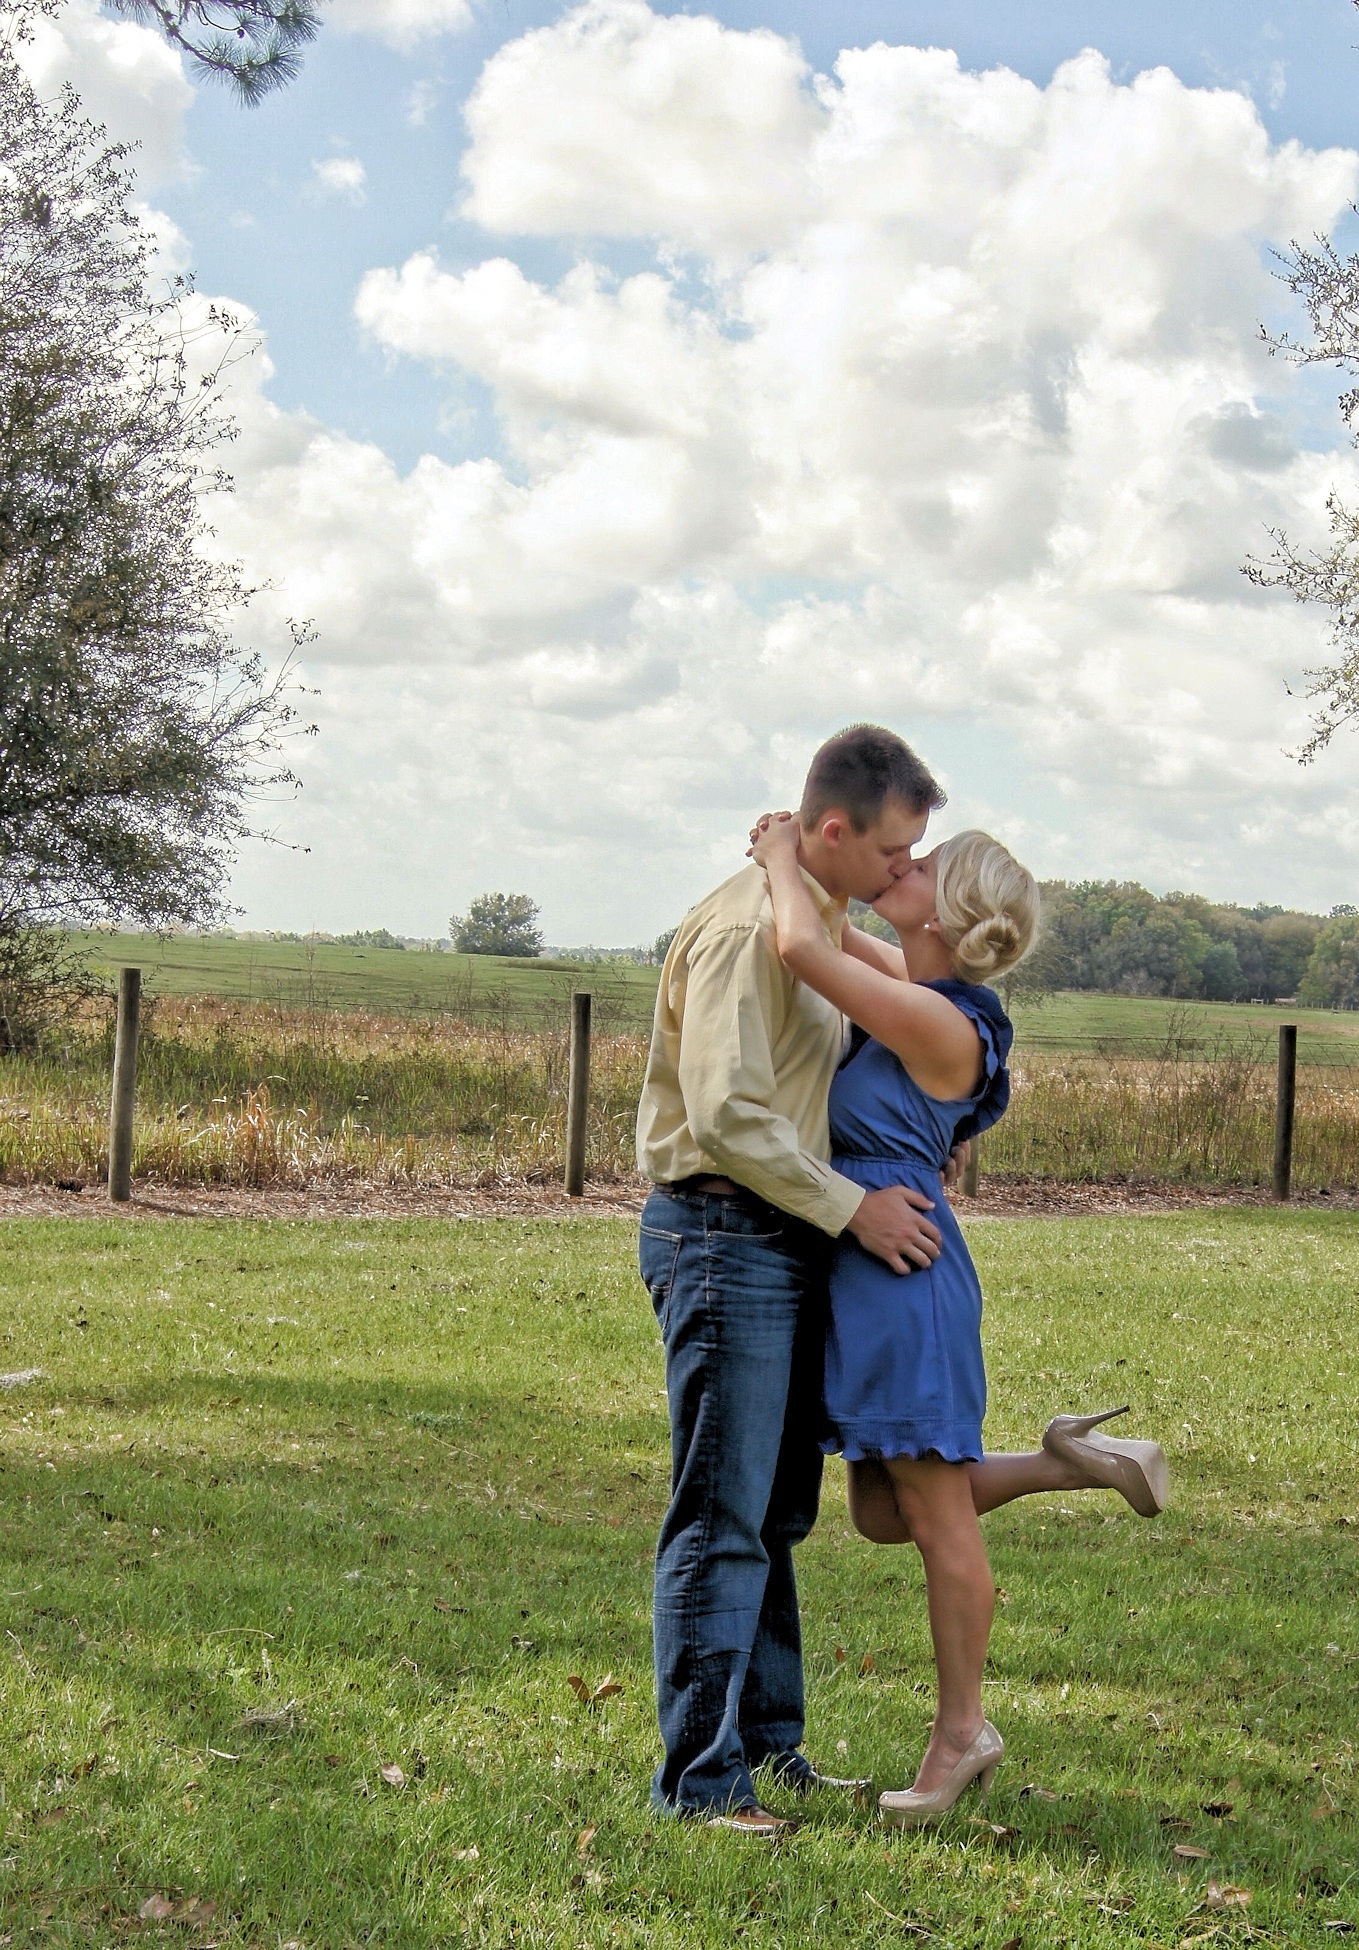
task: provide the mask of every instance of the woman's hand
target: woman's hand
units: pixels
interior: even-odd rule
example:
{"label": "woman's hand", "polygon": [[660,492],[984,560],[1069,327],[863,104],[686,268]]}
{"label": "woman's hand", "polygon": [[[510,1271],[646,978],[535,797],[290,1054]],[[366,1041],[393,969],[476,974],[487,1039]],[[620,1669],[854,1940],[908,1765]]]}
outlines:
{"label": "woman's hand", "polygon": [[801,839],[800,823],[795,815],[787,811],[764,815],[751,830],[751,845],[747,854],[758,864],[767,868],[772,860],[780,854],[795,856]]}

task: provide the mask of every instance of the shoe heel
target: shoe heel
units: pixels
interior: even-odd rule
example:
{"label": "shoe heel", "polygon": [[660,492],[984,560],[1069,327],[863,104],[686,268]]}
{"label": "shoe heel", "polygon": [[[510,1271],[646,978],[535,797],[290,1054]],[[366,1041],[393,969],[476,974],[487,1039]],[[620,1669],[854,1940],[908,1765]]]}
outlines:
{"label": "shoe heel", "polygon": [[999,1768],[1000,1762],[997,1760],[981,1772],[977,1778],[979,1796],[984,1797],[988,1794]]}
{"label": "shoe heel", "polygon": [[1129,1413],[1130,1405],[1124,1405],[1089,1416],[1070,1418],[1069,1435],[1074,1438],[1080,1438],[1098,1426]]}

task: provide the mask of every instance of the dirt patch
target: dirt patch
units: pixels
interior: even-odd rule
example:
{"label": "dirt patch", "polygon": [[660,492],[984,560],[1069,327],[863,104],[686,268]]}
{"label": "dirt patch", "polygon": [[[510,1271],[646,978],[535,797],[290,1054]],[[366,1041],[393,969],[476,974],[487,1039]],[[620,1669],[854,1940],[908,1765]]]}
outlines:
{"label": "dirt patch", "polygon": [[[641,1179],[588,1186],[582,1199],[569,1199],[559,1186],[516,1181],[473,1187],[394,1187],[339,1184],[298,1189],[185,1186],[138,1182],[130,1204],[113,1205],[99,1185],[65,1189],[52,1185],[0,1186],[0,1217],[95,1217],[127,1219],[219,1218],[273,1220],[436,1217],[458,1219],[497,1217],[637,1217],[649,1189]],[[1033,1179],[996,1177],[983,1178],[978,1197],[954,1196],[960,1218],[995,1218],[1156,1216],[1191,1208],[1273,1206],[1265,1188],[1211,1188],[1164,1184],[1076,1185]],[[1301,1193],[1294,1203],[1313,1209],[1359,1209],[1359,1193]]]}
{"label": "dirt patch", "polygon": [[[977,1198],[955,1197],[954,1204],[961,1217],[1003,1218],[1153,1216],[1200,1208],[1278,1208],[1269,1189],[1262,1187],[1212,1187],[1159,1183],[1113,1184],[1072,1184],[1057,1181],[984,1175]],[[1337,1209],[1359,1210],[1359,1193],[1350,1191],[1316,1192],[1299,1192],[1291,1203],[1314,1210]]]}
{"label": "dirt patch", "polygon": [[113,1205],[100,1186],[64,1190],[51,1185],[0,1186],[0,1217],[92,1217],[122,1219],[220,1218],[274,1220],[434,1217],[438,1218],[636,1216],[644,1203],[646,1188],[643,1184],[589,1186],[584,1197],[571,1200],[559,1187],[517,1183],[488,1187],[429,1187],[411,1188],[341,1184],[298,1189],[163,1185],[145,1181],[134,1184],[132,1201]]}

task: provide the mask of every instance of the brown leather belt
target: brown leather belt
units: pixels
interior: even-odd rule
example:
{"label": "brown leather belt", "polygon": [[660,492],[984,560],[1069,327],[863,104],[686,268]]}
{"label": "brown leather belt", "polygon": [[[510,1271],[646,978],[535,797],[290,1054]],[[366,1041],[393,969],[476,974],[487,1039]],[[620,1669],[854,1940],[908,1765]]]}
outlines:
{"label": "brown leather belt", "polygon": [[690,1191],[722,1196],[739,1196],[745,1189],[724,1176],[709,1174],[698,1174],[672,1184],[665,1188],[672,1191]]}

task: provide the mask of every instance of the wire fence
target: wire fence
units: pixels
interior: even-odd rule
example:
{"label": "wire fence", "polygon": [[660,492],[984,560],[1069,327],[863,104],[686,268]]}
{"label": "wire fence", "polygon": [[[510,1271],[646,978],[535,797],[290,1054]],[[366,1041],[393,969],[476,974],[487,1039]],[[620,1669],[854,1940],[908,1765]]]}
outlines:
{"label": "wire fence", "polygon": [[[1269,1186],[1274,1174],[1279,1112],[1279,1046],[1276,1036],[1170,1034],[1156,1039],[1107,1041],[1083,1051],[1018,1048],[1012,1059],[1012,1102],[1006,1117],[982,1140],[983,1171],[1075,1183],[1162,1181],[1211,1186]],[[1291,1182],[1295,1191],[1323,1192],[1359,1189],[1359,1045],[1352,1036],[1299,1035],[1292,1123]]]}
{"label": "wire fence", "polygon": [[[166,1182],[301,1187],[339,1182],[439,1186],[515,1181],[561,1182],[569,1145],[569,987],[526,1016],[522,997],[479,994],[461,1010],[424,1019],[207,999],[162,998],[144,1024],[139,1053],[132,1175]],[[1083,1047],[1045,1045],[1043,1017],[1024,1023],[1012,1059],[1012,1108],[981,1144],[982,1175],[1082,1184],[1172,1183],[1218,1187],[1271,1185],[1278,1132],[1278,1041],[1274,1032],[1216,1028],[1186,1011],[1155,1037],[1091,1036]],[[109,1169],[109,1078],[113,1055],[111,1027],[100,1011],[41,1056],[7,1058],[0,1073],[0,1179],[11,1182],[106,1183]],[[1334,1029],[1303,1026],[1298,1038],[1291,1162],[1292,1188],[1302,1193],[1359,1191],[1359,1039],[1343,1018]],[[634,1179],[633,1128],[649,1039],[630,1019],[631,997],[597,983],[583,1167],[597,1183]]]}

